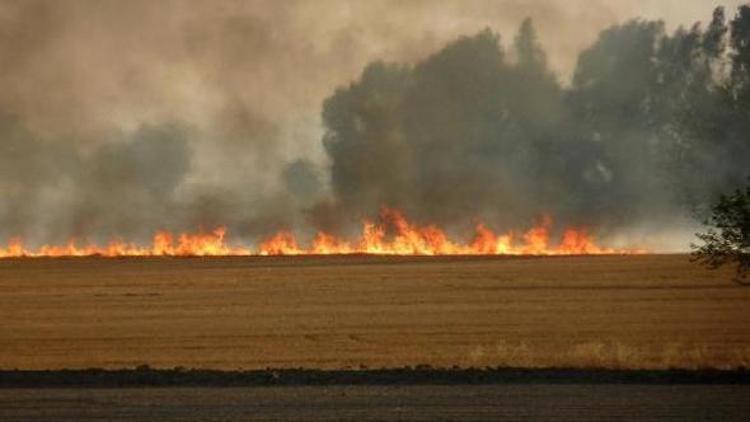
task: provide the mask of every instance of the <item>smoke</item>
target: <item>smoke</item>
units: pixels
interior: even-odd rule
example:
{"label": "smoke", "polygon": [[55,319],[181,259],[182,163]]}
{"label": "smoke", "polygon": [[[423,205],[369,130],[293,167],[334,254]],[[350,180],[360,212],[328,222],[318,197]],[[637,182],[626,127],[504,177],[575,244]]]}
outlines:
{"label": "smoke", "polygon": [[[640,226],[662,226],[650,236],[664,236],[664,228],[679,230],[689,217],[688,210],[710,202],[723,189],[732,189],[749,176],[750,149],[747,143],[747,58],[743,51],[749,40],[744,31],[730,31],[719,7],[705,32],[700,25],[668,33],[662,21],[634,20],[603,30],[595,42],[580,54],[570,86],[564,87],[548,65],[531,20],[524,20],[512,42],[511,55],[506,53],[499,35],[488,29],[473,36],[463,36],[415,65],[374,62],[367,67],[358,80],[326,99],[322,115],[327,132],[323,142],[332,160],[331,175],[336,202],[321,212],[357,217],[384,203],[406,210],[419,220],[450,226],[476,220],[495,222],[511,228],[520,226],[541,213],[550,213],[568,224],[590,226],[600,233],[617,233]],[[750,18],[748,6],[730,23],[733,28],[745,28]],[[726,79],[721,70],[731,66],[731,79]],[[733,46],[730,55],[723,54],[726,45]]]}
{"label": "smoke", "polygon": [[[334,227],[341,230],[384,205],[400,206],[417,219],[464,226],[479,217],[503,229],[527,223],[543,211],[567,222],[619,228],[656,220],[654,210],[667,217],[673,209],[652,170],[662,164],[650,161],[654,129],[640,127],[642,115],[589,116],[586,108],[617,90],[614,86],[595,87],[600,57],[641,47],[632,44],[610,45],[598,32],[637,16],[666,19],[665,28],[655,28],[655,40],[680,24],[706,19],[712,10],[701,1],[634,2],[578,1],[286,1],[104,1],[2,0],[0,10],[0,241],[18,235],[32,243],[65,241],[70,237],[101,242],[113,236],[142,241],[157,229],[188,230],[227,225],[231,234],[254,239],[283,227]],[[623,70],[621,75],[607,75],[607,81],[631,78],[637,86],[637,75]],[[534,21],[515,40],[512,35],[527,16]],[[641,62],[625,63],[626,68],[636,71]]]}

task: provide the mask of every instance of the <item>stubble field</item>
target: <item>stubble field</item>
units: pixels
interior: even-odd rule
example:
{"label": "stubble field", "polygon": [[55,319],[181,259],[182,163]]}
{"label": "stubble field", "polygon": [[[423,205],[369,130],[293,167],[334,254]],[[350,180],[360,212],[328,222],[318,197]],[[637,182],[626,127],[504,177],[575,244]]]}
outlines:
{"label": "stubble field", "polygon": [[636,368],[733,368],[750,363],[750,289],[730,283],[731,271],[709,271],[690,263],[685,255],[516,258],[422,257],[308,257],[96,259],[26,259],[0,260],[0,369],[123,368],[145,364],[159,368],[259,369],[264,368],[372,368],[429,365],[434,367],[549,366]]}

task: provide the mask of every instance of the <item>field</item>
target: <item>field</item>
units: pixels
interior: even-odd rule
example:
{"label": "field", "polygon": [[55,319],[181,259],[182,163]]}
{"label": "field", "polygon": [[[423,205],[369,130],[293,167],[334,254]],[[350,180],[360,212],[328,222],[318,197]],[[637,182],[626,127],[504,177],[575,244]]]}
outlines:
{"label": "field", "polygon": [[731,270],[710,271],[693,264],[683,255],[649,255],[641,256],[557,257],[539,258],[517,257],[302,257],[97,259],[0,259],[0,369],[123,368],[146,364],[158,368],[174,367],[227,369],[294,368],[372,368],[429,365],[434,367],[553,366],[633,368],[732,368],[750,365],[750,290],[731,283]]}

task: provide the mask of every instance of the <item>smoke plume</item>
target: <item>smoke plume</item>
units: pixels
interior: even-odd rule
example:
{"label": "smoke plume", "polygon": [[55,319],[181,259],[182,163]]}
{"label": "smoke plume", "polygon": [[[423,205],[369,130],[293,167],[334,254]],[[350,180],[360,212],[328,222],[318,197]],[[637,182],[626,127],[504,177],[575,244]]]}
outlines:
{"label": "smoke plume", "polygon": [[79,239],[102,242],[115,236],[140,242],[158,229],[191,230],[226,225],[232,235],[255,241],[281,228],[348,230],[384,205],[400,208],[415,220],[461,230],[479,220],[502,230],[525,226],[545,213],[566,224],[589,226],[603,234],[615,235],[670,223],[716,193],[744,181],[749,160],[745,84],[748,70],[743,19],[734,16],[740,1],[724,2],[727,18],[721,21],[703,1],[624,2],[590,1],[303,1],[103,1],[2,0],[0,12],[0,243],[16,235],[33,244]]}

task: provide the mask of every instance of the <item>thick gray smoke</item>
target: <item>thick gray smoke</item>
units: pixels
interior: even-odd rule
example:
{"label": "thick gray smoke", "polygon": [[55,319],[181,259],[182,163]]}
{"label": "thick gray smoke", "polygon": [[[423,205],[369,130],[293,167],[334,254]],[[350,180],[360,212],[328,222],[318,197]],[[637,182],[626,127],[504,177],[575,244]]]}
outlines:
{"label": "thick gray smoke", "polygon": [[554,180],[559,166],[578,165],[567,158],[567,139],[557,139],[556,128],[565,119],[562,92],[545,63],[544,55],[535,43],[533,31],[528,20],[516,41],[518,65],[509,63],[496,35],[488,30],[472,37],[461,38],[413,67],[375,63],[366,68],[360,81],[338,92],[325,103],[323,117],[329,131],[323,142],[332,159],[332,180],[339,206],[344,208],[342,215],[360,216],[384,203],[399,207],[418,219],[446,224],[470,222],[480,218],[485,221],[500,221],[512,226],[527,223],[538,213],[560,211],[559,207],[550,208],[549,204],[568,206],[564,181]]}
{"label": "thick gray smoke", "polygon": [[324,105],[323,118],[328,130],[323,142],[332,160],[332,183],[337,201],[319,210],[324,215],[360,216],[382,203],[401,208],[421,220],[450,226],[476,220],[498,222],[507,227],[518,227],[541,213],[548,213],[569,224],[593,227],[600,233],[615,232],[641,225],[677,226],[680,221],[712,200],[718,193],[735,188],[750,176],[750,108],[748,104],[750,7],[743,7],[729,24],[719,7],[705,30],[699,25],[669,33],[662,22],[635,20],[604,30],[593,45],[580,54],[571,85],[564,88],[549,67],[530,20],[524,21],[511,44],[511,61],[496,34],[489,30],[456,41],[413,66],[375,62],[367,67],[359,80],[337,91]]}
{"label": "thick gray smoke", "polygon": [[[671,33],[678,23],[709,19],[711,10],[702,0],[661,2],[568,0],[519,2],[514,0],[428,1],[230,1],[0,0],[0,244],[17,235],[33,244],[64,241],[71,237],[101,242],[115,236],[137,241],[146,240],[156,229],[191,230],[227,225],[232,235],[252,240],[283,227],[312,230],[316,226],[345,231],[383,205],[399,206],[415,218],[462,229],[480,219],[501,230],[526,225],[543,212],[562,222],[618,231],[670,218],[676,209],[745,176],[734,165],[746,157],[744,128],[722,122],[718,149],[700,143],[717,142],[710,124],[699,125],[689,113],[715,113],[701,122],[735,121],[743,116],[741,108],[720,109],[721,77],[730,80],[732,45],[712,59],[710,80],[684,98],[688,83],[675,78],[696,79],[695,62],[705,51],[685,53],[694,31]],[[697,37],[701,46],[708,44],[705,26]],[[627,20],[640,15],[668,23]],[[709,179],[691,168],[712,168]],[[706,107],[692,110],[676,102]],[[726,4],[733,14],[739,0]],[[730,30],[719,43],[730,43]],[[668,75],[666,64],[677,67]]]}

